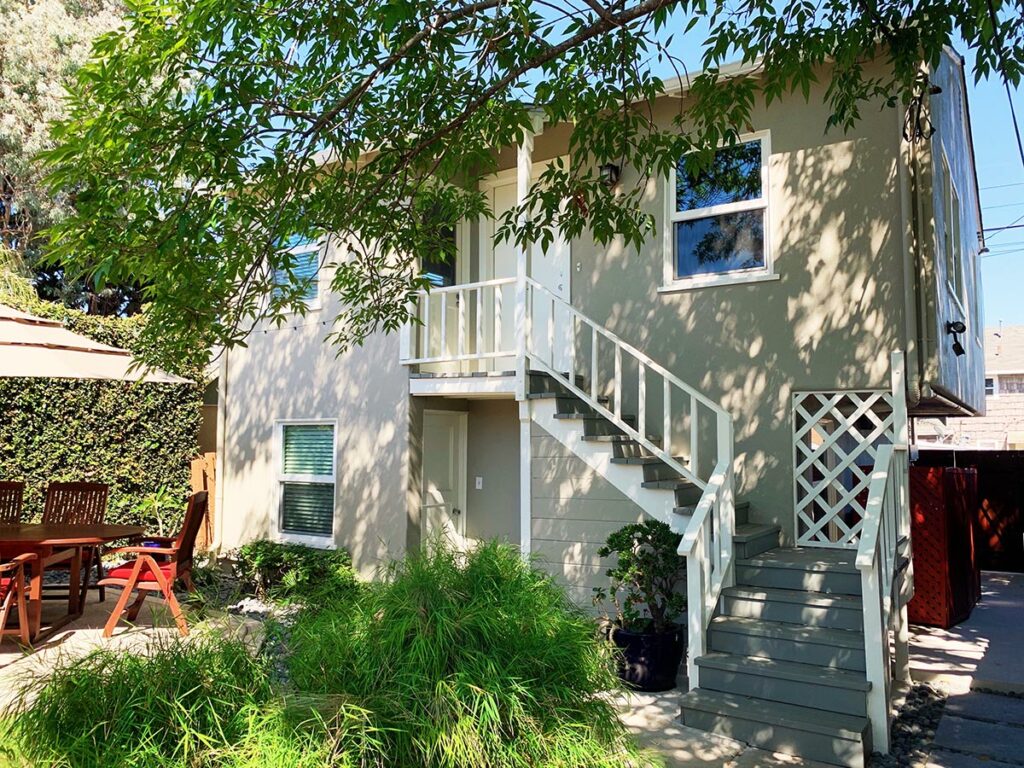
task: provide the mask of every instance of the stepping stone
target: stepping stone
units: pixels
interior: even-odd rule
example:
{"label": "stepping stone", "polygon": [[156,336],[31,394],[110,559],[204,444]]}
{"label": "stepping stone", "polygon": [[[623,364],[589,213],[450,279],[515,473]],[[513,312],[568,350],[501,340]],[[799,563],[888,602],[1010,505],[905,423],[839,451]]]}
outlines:
{"label": "stepping stone", "polygon": [[987,759],[982,759],[974,756],[950,752],[943,750],[936,750],[931,755],[926,768],[1019,768],[1020,764],[1013,764]]}
{"label": "stepping stone", "polygon": [[1024,727],[1024,699],[985,693],[973,692],[965,695],[949,697],[945,706],[944,713],[948,715],[964,718],[988,721],[998,723],[1006,723],[1018,726]]}
{"label": "stepping stone", "polygon": [[1024,728],[992,723],[944,714],[936,731],[934,745],[938,747],[968,753],[990,761],[986,765],[993,766],[992,760],[1000,760],[1019,765],[1024,753]]}

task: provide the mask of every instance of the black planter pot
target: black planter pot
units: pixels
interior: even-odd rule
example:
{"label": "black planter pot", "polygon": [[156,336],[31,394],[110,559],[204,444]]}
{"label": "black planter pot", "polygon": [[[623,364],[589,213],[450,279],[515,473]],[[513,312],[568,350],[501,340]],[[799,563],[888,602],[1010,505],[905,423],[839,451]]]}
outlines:
{"label": "black planter pot", "polygon": [[613,625],[610,630],[610,639],[622,652],[619,667],[619,676],[625,683],[638,690],[646,692],[666,691],[676,687],[676,679],[685,648],[683,628],[666,633],[633,632]]}

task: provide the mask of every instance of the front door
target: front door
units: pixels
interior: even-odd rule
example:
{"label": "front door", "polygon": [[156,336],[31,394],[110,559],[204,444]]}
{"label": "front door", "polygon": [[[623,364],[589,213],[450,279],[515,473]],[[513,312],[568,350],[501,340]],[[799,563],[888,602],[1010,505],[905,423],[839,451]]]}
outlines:
{"label": "front door", "polygon": [[458,550],[465,547],[466,454],[467,414],[458,412],[426,411],[424,415],[423,434],[423,457],[421,523],[424,544],[443,538]]}
{"label": "front door", "polygon": [[[517,184],[514,170],[498,174],[484,182],[494,216],[480,229],[483,240],[480,251],[484,256],[483,262],[486,279],[515,278],[518,247],[515,243],[507,241],[495,242],[494,235],[505,213],[517,204]],[[563,301],[570,301],[570,245],[558,233],[546,250],[538,244],[532,247],[528,260],[528,274]],[[535,348],[539,357],[547,362],[553,361],[556,370],[568,371],[568,339],[569,317],[566,310],[556,305],[554,320],[555,343],[552,349],[548,332],[548,320],[551,315],[550,302],[540,301],[534,308],[533,316]],[[487,308],[488,332],[500,334],[502,349],[515,349],[516,342],[514,289],[506,289],[501,306],[497,307],[492,305]],[[514,358],[499,358],[491,370],[511,370],[514,366]],[[543,163],[533,168],[533,175],[536,179],[544,169]]]}

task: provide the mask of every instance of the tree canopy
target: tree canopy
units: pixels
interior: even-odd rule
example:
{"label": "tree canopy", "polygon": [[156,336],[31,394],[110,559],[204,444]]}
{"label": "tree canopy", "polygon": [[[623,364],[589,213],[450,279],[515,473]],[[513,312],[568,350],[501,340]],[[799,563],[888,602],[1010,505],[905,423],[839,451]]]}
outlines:
{"label": "tree canopy", "polygon": [[[204,345],[242,343],[254,322],[304,311],[303,286],[275,286],[275,275],[292,274],[297,266],[288,244],[329,234],[344,246],[331,284],[345,305],[334,331],[338,344],[360,343],[374,331],[395,329],[408,319],[408,295],[426,283],[416,266],[417,255],[442,253],[451,246],[444,234],[457,220],[491,213],[473,180],[495,168],[495,148],[514,145],[538,113],[548,122],[572,122],[569,165],[549,168],[533,187],[524,221],[511,212],[500,233],[521,243],[549,238],[555,225],[571,237],[588,227],[602,243],[617,236],[634,245],[651,235],[653,224],[637,206],[648,175],[663,174],[686,152],[698,166],[749,127],[753,105],[792,93],[806,97],[825,71],[829,130],[850,128],[871,99],[897,106],[928,90],[921,63],[936,63],[943,46],[959,38],[976,52],[975,77],[998,75],[1017,85],[1024,62],[1023,0],[879,0],[770,3],[763,0],[392,0],[133,0],[125,28],[97,40],[94,60],[78,72],[67,118],[56,127],[50,181],[55,191],[73,195],[73,211],[53,229],[54,256],[102,281],[141,283],[153,317],[147,327],[169,358]],[[660,75],[675,70],[690,80],[687,105],[670,127],[655,125],[646,106],[665,89]],[[597,165],[610,161],[641,170],[641,182],[610,189],[600,183]],[[750,63],[758,76],[726,79],[720,67],[733,59]],[[682,39],[703,72],[689,74],[676,54]],[[865,67],[872,56],[885,58],[887,68]]]}

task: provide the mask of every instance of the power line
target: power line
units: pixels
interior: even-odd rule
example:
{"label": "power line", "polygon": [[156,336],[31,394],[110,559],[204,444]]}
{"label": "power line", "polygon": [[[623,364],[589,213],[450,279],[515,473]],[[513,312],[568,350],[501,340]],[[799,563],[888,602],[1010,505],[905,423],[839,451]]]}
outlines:
{"label": "power line", "polygon": [[1024,205],[1024,199],[1016,202],[996,205],[983,206],[983,210],[991,210],[1008,208],[1013,207],[1018,207]]}
{"label": "power line", "polygon": [[1024,182],[1013,182],[1015,183],[1000,184],[996,185],[984,186],[980,187],[980,191],[985,191],[990,190],[1024,186]]}
{"label": "power line", "polygon": [[1024,221],[1024,214],[1023,214],[1008,225],[994,227],[984,228],[983,232],[993,232],[992,238],[999,235],[1002,232],[1007,230],[1024,228],[1024,224],[1020,224],[1020,222]]}

